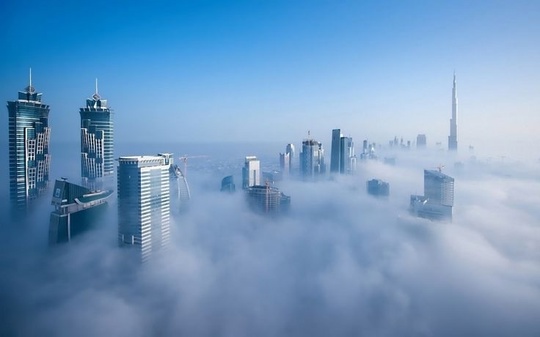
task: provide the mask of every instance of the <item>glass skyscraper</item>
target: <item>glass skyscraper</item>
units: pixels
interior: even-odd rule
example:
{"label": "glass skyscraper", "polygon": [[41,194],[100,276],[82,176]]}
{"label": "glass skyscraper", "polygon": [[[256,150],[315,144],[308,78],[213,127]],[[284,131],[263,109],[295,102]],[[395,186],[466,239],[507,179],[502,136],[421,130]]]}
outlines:
{"label": "glass skyscraper", "polygon": [[340,161],[341,151],[341,140],[342,136],[341,131],[340,129],[333,129],[332,132],[331,154],[330,171],[330,172],[335,173],[336,173],[340,172],[340,167],[341,159]]}
{"label": "glass skyscraper", "polygon": [[160,249],[169,242],[170,218],[170,166],[167,162],[167,158],[163,156],[128,156],[119,158],[117,177],[118,209],[118,238],[120,246],[132,246],[137,247],[140,261],[144,262],[148,259],[151,253]]}
{"label": "glass skyscraper", "polygon": [[17,101],[7,101],[9,117],[8,126],[10,197],[10,202],[13,210],[24,211],[28,206],[30,200],[36,198],[45,192],[49,181],[50,164],[49,143],[50,139],[49,116],[49,106],[42,103],[42,93],[38,93],[32,85],[30,76],[30,82],[24,91],[19,91]]}
{"label": "glass skyscraper", "polygon": [[86,182],[113,175],[114,171],[114,154],[113,139],[114,141],[112,114],[111,109],[107,107],[107,100],[102,99],[98,93],[97,82],[96,80],[96,92],[92,97],[86,100],[86,107],[80,108],[81,126],[81,176]]}
{"label": "glass skyscraper", "polygon": [[324,150],[321,142],[311,139],[307,139],[302,142],[302,151],[300,154],[300,166],[301,174],[304,179],[313,179],[320,175],[324,175],[326,171],[326,167],[324,159]]}
{"label": "glass skyscraper", "polygon": [[333,129],[332,132],[331,159],[331,164],[330,168],[331,172],[336,173],[345,173],[350,174],[354,172],[356,167],[356,157],[354,153],[354,144],[351,137],[344,137],[342,134],[340,129]]}

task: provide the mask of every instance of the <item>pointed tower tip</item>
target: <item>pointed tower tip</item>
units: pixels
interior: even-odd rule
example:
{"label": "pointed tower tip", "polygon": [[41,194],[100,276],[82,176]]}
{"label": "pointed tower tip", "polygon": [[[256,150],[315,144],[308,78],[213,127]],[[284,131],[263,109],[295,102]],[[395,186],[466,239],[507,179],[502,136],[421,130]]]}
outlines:
{"label": "pointed tower tip", "polygon": [[26,91],[30,93],[34,93],[35,91],[34,87],[32,85],[32,75],[31,66],[29,69],[29,84],[27,88],[26,87]]}
{"label": "pointed tower tip", "polygon": [[100,95],[99,97],[98,88],[98,80],[96,77],[95,82],[95,92],[93,96],[91,97],[96,101],[97,101],[101,99]]}

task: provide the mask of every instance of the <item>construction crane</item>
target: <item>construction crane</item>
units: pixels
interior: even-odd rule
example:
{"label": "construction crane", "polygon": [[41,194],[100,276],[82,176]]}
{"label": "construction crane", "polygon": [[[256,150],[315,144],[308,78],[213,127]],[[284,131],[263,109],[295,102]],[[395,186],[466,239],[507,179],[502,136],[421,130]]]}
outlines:
{"label": "construction crane", "polygon": [[185,178],[187,175],[187,163],[188,159],[199,158],[206,158],[209,156],[205,155],[200,155],[188,156],[187,154],[179,158],[184,164],[184,169],[182,172]]}

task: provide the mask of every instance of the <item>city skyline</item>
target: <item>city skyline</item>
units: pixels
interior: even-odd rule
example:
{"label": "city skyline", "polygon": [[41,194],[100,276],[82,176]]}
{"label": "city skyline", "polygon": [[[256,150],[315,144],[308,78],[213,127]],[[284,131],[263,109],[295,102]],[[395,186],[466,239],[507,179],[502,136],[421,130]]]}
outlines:
{"label": "city skyline", "polygon": [[[0,166],[10,169],[0,171],[0,248],[0,335],[43,336],[293,336],[495,336],[540,337],[540,224],[540,142],[538,105],[540,4],[529,0],[472,2],[462,0],[427,2],[392,0],[379,1],[277,0],[125,2],[59,3],[1,1],[4,20],[0,20],[0,98],[8,102],[0,126]],[[7,200],[22,201],[43,194],[21,217]]]}
{"label": "city skyline", "polygon": [[[426,134],[430,145],[447,140],[449,108],[448,93],[450,80],[454,69],[460,80],[460,149],[493,147],[500,153],[514,148],[509,142],[539,143],[539,137],[532,127],[540,120],[534,109],[540,104],[534,89],[539,72],[534,65],[540,49],[534,38],[539,31],[537,4],[524,2],[490,4],[453,2],[422,5],[408,2],[331,4],[322,2],[277,3],[180,3],[168,6],[167,13],[149,4],[133,5],[127,13],[120,6],[97,3],[104,25],[65,34],[63,28],[76,22],[87,10],[79,5],[54,10],[45,4],[35,3],[35,13],[24,13],[32,17],[36,14],[49,25],[45,33],[33,20],[23,18],[11,1],[2,5],[8,15],[0,41],[6,48],[0,68],[0,95],[6,102],[18,82],[22,88],[27,68],[34,68],[36,85],[44,92],[51,107],[51,122],[65,133],[53,135],[59,141],[69,141],[77,136],[71,125],[77,124],[77,117],[70,113],[79,107],[80,95],[93,87],[94,78],[99,78],[103,93],[114,103],[117,139],[128,141],[214,141],[218,139],[239,141],[275,139],[287,143],[309,129],[316,135],[325,134],[323,120],[333,128],[350,123],[356,125],[348,131],[353,139],[370,139],[379,143],[396,135],[412,140],[419,133]],[[17,37],[27,32],[40,38],[51,47],[34,54]],[[155,118],[179,122],[163,126],[149,125],[143,117],[146,111],[152,111]],[[108,53],[87,53],[88,41],[92,41]],[[197,117],[201,115],[223,126],[217,129],[201,123]],[[268,131],[263,134],[246,125],[263,124]],[[146,127],[148,131],[136,138],[130,130]],[[381,123],[388,123],[386,128],[370,128]]]}

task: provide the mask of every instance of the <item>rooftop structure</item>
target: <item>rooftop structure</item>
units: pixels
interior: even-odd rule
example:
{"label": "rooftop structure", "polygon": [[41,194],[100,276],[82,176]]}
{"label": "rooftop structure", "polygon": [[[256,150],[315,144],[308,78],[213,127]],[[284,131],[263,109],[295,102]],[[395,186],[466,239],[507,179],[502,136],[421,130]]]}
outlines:
{"label": "rooftop structure", "polygon": [[64,180],[56,180],[51,203],[56,209],[50,214],[49,239],[49,243],[53,244],[70,241],[72,237],[83,232],[93,224],[99,221],[102,211],[107,204],[106,199],[114,192],[111,190],[93,191],[85,187],[70,183]]}

